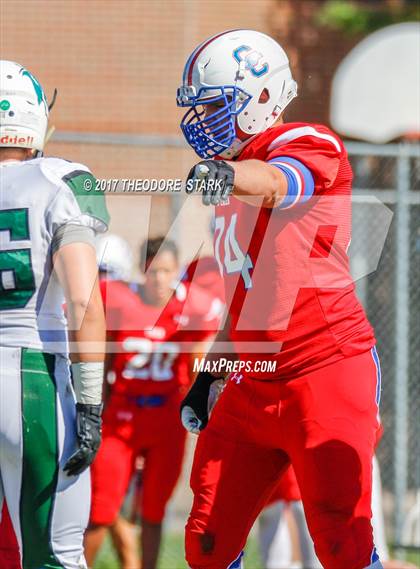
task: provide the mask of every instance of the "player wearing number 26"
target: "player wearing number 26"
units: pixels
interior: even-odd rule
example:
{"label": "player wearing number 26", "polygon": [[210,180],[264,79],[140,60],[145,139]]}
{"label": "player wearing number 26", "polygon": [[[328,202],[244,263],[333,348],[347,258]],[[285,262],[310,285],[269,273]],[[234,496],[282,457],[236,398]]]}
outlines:
{"label": "player wearing number 26", "polygon": [[[86,166],[57,158],[42,158],[47,127],[49,108],[42,87],[33,75],[19,64],[0,60],[0,394],[0,512],[5,498],[19,547],[20,563],[23,569],[58,568],[79,569],[86,566],[83,553],[83,533],[88,521],[90,502],[89,466],[99,448],[105,329],[105,320],[99,288],[96,282],[97,270],[94,243],[94,235],[107,229],[108,216],[103,198],[92,197],[84,192],[84,182],[93,178]],[[67,303],[67,319],[63,312],[63,301]],[[70,367],[73,375],[74,390],[70,380]]]}
{"label": "player wearing number 26", "polygon": [[[108,277],[100,281],[106,309],[108,337],[114,343],[115,351],[109,359],[109,368],[114,379],[104,413],[103,441],[92,471],[92,506],[90,522],[91,526],[86,535],[86,551],[88,562],[93,565],[95,555],[104,536],[104,530],[115,523],[135,469],[136,458],[142,457],[144,461],[141,497],[137,505],[142,524],[142,566],[149,569],[156,567],[162,522],[166,506],[180,474],[183,458],[186,433],[179,421],[178,413],[180,402],[190,383],[191,352],[217,331],[222,305],[219,299],[214,299],[193,283],[179,283],[178,251],[174,242],[160,238],[146,240],[141,249],[141,264],[144,271],[143,285],[128,285],[121,281],[122,274],[118,267],[124,254],[108,255],[106,267]],[[111,250],[110,243],[105,251]]]}
{"label": "player wearing number 26", "polygon": [[349,270],[347,251],[351,237],[351,192],[352,172],[343,142],[324,125],[283,122],[283,111],[297,94],[286,53],[271,37],[249,30],[234,30],[218,34],[198,46],[187,60],[177,102],[188,109],[180,126],[191,147],[203,160],[192,168],[187,179],[201,181],[204,205],[215,205],[215,256],[224,277],[230,324],[216,339],[232,341],[237,355],[244,359],[268,359],[276,363],[275,373],[248,373],[239,381],[229,381],[208,421],[206,402],[214,376],[201,372],[181,406],[182,424],[192,432],[200,431],[191,478],[194,500],[186,531],[186,558],[191,569],[221,569],[240,567],[243,547],[251,527],[290,462],[294,466],[309,527],[318,558],[326,569],[357,569],[382,567],[374,548],[370,518],[372,460],[378,425],[380,374],[374,334],[355,293]]}

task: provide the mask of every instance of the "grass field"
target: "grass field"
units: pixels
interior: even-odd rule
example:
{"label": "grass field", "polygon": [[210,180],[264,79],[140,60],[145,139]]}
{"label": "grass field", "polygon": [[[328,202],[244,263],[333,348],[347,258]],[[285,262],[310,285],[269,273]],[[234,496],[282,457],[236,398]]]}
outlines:
{"label": "grass field", "polygon": [[[159,565],[159,569],[188,569],[184,559],[184,547],[183,536],[179,534],[169,534],[164,537],[161,555]],[[107,541],[101,551],[97,562],[94,569],[119,569],[119,563],[112,548],[110,541]],[[263,569],[257,548],[256,540],[250,537],[245,553],[245,565],[246,569]],[[412,553],[407,556],[407,560],[410,561],[420,568],[420,554]]]}
{"label": "grass field", "polygon": [[[169,534],[164,537],[163,542],[159,565],[159,569],[188,569],[184,559],[184,544],[183,535],[179,534]],[[115,555],[110,541],[107,541],[102,549],[95,565],[95,569],[119,569],[119,564],[118,560]],[[245,553],[246,569],[263,569],[260,560],[255,541],[256,540],[250,539]]]}

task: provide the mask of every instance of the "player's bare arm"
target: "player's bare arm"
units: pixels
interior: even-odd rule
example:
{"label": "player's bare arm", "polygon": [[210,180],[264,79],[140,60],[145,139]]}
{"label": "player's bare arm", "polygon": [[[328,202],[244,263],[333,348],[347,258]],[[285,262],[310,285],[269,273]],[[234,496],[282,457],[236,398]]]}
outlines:
{"label": "player's bare arm", "polygon": [[262,203],[258,200],[258,205],[265,207],[271,208],[279,206],[287,192],[287,180],[283,172],[274,166],[261,160],[246,160],[241,162],[230,162],[229,164],[234,170],[235,175],[234,182],[233,195],[244,201],[248,201],[251,205],[256,203],[255,197],[262,198]]}
{"label": "player's bare arm", "polygon": [[102,299],[97,280],[97,272],[96,257],[94,248],[86,243],[71,243],[62,247],[55,253],[53,261],[56,273],[64,290],[66,300],[70,342],[73,349],[70,355],[72,363],[83,362],[104,362],[105,342],[105,319]]}
{"label": "player's bare arm", "polygon": [[72,363],[72,372],[77,403],[77,428],[79,447],[63,468],[71,475],[80,473],[92,463],[100,444],[101,436],[102,391],[104,367],[105,335],[105,320],[101,294],[98,285],[95,249],[90,244],[74,242],[59,248],[53,259],[56,273],[63,288],[67,305],[67,315],[69,326],[69,337],[72,348],[70,356]]}

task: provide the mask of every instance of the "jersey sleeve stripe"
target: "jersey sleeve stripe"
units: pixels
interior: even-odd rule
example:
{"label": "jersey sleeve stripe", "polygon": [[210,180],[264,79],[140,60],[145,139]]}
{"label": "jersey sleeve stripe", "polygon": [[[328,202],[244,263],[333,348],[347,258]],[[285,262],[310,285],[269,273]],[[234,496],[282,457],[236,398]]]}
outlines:
{"label": "jersey sleeve stripe", "polygon": [[308,126],[292,129],[282,134],[278,137],[272,141],[267,150],[270,152],[277,148],[294,140],[307,136],[311,136],[325,140],[331,142],[335,147],[338,152],[341,153],[341,147],[338,141],[331,135],[325,133],[321,133],[317,131],[314,127]]}
{"label": "jersey sleeve stripe", "polygon": [[70,188],[76,200],[82,214],[85,214],[99,221],[102,227],[98,225],[94,230],[99,232],[106,231],[110,218],[107,208],[105,198],[103,192],[95,192],[96,184],[96,180],[90,172],[82,170],[75,170],[62,177],[62,181]]}
{"label": "jersey sleeve stripe", "polygon": [[287,209],[299,203],[305,203],[313,195],[314,189],[314,180],[312,174],[308,168],[298,160],[288,157],[278,157],[268,162],[277,167],[285,174],[288,185],[288,191],[286,196],[278,207],[281,209]]}
{"label": "jersey sleeve stripe", "polygon": [[280,164],[293,170],[299,177],[302,183],[302,191],[301,202],[305,202],[313,195],[314,191],[315,184],[313,176],[311,171],[305,164],[298,160],[294,158],[286,156],[281,156],[271,160],[270,163]]}
{"label": "jersey sleeve stripe", "polygon": [[271,163],[279,168],[285,175],[287,180],[288,188],[287,193],[280,205],[279,204],[278,208],[283,209],[287,209],[294,206],[298,202],[302,192],[302,180],[297,170],[292,166],[278,162],[269,162]]}

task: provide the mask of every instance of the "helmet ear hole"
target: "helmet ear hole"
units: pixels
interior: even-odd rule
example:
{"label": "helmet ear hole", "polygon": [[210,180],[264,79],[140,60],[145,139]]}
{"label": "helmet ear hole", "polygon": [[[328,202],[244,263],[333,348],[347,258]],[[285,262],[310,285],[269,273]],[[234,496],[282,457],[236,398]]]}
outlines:
{"label": "helmet ear hole", "polygon": [[260,104],[264,104],[268,102],[270,98],[270,94],[267,88],[264,88],[259,97],[258,102]]}

